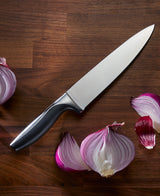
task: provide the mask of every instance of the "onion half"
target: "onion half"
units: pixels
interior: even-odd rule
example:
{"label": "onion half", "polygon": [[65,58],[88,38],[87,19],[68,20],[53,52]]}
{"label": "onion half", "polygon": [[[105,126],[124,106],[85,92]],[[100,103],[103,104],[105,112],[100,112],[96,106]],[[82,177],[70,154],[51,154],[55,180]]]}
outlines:
{"label": "onion half", "polygon": [[13,94],[14,94],[16,87],[16,77],[15,75],[11,70],[6,63],[6,59],[0,57],[0,104],[6,103],[5,102],[9,99],[10,99]]}
{"label": "onion half", "polygon": [[123,169],[128,166],[133,159],[135,155],[135,152],[134,145],[131,140],[123,135],[121,135],[114,131],[113,128],[117,128],[122,125],[123,125],[123,122],[120,126],[119,122],[116,126],[116,124],[106,126],[105,128],[97,132],[91,134],[84,139],[80,147],[82,158],[91,169],[99,173],[101,176],[108,177]]}

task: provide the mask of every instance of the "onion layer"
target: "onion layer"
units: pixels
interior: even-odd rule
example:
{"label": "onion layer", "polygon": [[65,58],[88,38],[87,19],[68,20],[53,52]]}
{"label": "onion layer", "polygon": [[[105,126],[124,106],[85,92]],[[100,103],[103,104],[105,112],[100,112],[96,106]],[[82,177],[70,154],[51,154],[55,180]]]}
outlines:
{"label": "onion layer", "polygon": [[11,71],[6,63],[6,59],[0,57],[0,104],[6,103],[5,102],[9,99],[10,99],[13,94],[14,94],[16,87],[16,78],[15,74]]}
{"label": "onion layer", "polygon": [[66,133],[66,134],[61,142],[58,147],[56,151],[55,159],[58,166],[62,169],[66,171],[73,171],[73,170],[77,171],[86,170],[90,170],[88,166],[86,165],[82,159],[80,152],[80,149],[77,143],[73,137],[68,133]]}
{"label": "onion layer", "polygon": [[156,131],[160,133],[160,97],[158,95],[151,93],[146,93],[134,98],[132,98],[131,101],[131,105],[136,111],[140,116],[150,116],[150,119],[151,117],[153,123],[153,127]]}
{"label": "onion layer", "polygon": [[148,116],[143,116],[145,117],[141,117],[137,122],[135,126],[135,130],[139,138],[139,142],[146,148],[149,149],[153,149],[153,148],[155,145],[155,139],[156,135],[152,125],[152,121],[150,117]]}

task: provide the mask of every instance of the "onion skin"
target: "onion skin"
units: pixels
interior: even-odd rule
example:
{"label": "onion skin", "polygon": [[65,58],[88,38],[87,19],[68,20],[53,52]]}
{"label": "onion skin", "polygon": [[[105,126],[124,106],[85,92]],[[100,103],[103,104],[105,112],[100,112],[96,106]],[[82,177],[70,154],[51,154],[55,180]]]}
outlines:
{"label": "onion skin", "polygon": [[153,127],[151,118],[149,116],[146,116],[142,117],[137,121],[135,126],[135,130],[139,139],[139,141],[145,148],[149,149],[153,149],[153,148],[155,145],[155,139],[156,135],[154,130]]}
{"label": "onion skin", "polygon": [[6,63],[6,59],[0,57],[0,104],[3,104],[11,98],[15,91],[17,83],[15,74],[14,74]]}
{"label": "onion skin", "polygon": [[151,93],[145,93],[137,97],[132,97],[131,100],[131,105],[134,110],[141,116],[150,116],[150,117],[152,120],[153,124],[153,128],[159,133],[160,133],[160,97],[158,95]]}

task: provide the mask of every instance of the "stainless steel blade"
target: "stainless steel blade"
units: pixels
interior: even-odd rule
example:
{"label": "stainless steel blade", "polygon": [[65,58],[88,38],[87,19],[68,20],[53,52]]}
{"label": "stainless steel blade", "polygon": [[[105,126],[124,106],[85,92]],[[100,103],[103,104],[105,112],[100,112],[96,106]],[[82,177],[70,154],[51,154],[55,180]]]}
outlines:
{"label": "stainless steel blade", "polygon": [[125,42],[105,58],[92,69],[70,88],[67,92],[67,93],[74,102],[83,110],[84,110],[87,105],[94,99],[107,87],[118,77],[133,60],[142,49],[150,37],[153,31],[154,27],[154,25],[152,25],[142,30],[133,36]]}

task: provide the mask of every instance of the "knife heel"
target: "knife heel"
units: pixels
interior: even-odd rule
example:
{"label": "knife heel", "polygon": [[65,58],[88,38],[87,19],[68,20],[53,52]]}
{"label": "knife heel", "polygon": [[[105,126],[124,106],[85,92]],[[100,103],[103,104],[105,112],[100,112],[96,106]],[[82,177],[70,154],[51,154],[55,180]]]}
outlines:
{"label": "knife heel", "polygon": [[65,93],[58,99],[53,103],[42,113],[25,128],[13,141],[10,145],[12,147],[17,151],[24,148],[28,146],[36,141],[46,133],[56,121],[61,114],[67,110],[73,110],[79,113],[82,111],[80,107],[71,99],[67,93]]}

